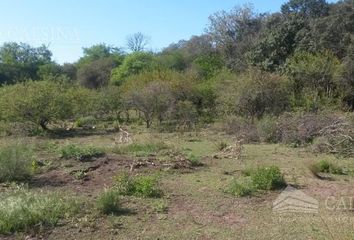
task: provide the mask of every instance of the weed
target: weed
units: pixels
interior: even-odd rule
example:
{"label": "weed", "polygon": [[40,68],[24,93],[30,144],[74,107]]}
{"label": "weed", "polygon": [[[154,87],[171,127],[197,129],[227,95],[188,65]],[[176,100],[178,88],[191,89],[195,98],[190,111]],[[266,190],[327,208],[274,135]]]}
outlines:
{"label": "weed", "polygon": [[220,143],[219,141],[216,145],[218,151],[222,151],[229,146],[228,145],[226,142],[222,141]]}
{"label": "weed", "polygon": [[30,178],[33,173],[33,162],[34,162],[31,150],[27,147],[23,145],[17,144],[15,145],[10,145],[0,149],[0,182],[13,181],[22,181]]}
{"label": "weed", "polygon": [[155,202],[154,202],[153,206],[154,210],[158,213],[167,213],[168,211],[168,205],[166,201],[164,200],[159,200]]}
{"label": "weed", "polygon": [[92,159],[93,158],[102,156],[105,154],[103,150],[95,147],[90,146],[86,146],[82,147],[77,145],[72,144],[68,144],[60,149],[61,155],[62,158],[66,159],[70,159],[72,158],[81,161],[87,161]]}
{"label": "weed", "polygon": [[11,193],[2,193],[0,197],[0,219],[0,234],[9,234],[20,231],[26,231],[36,226],[52,227],[56,225],[60,219],[70,216],[78,212],[79,208],[78,202],[68,198],[64,198],[57,194],[33,193],[23,188]]}
{"label": "weed", "polygon": [[115,189],[111,189],[104,191],[99,197],[96,203],[97,208],[101,213],[106,214],[118,214],[122,212],[120,196],[120,193]]}
{"label": "weed", "polygon": [[280,170],[277,166],[272,166],[270,167],[260,168],[251,173],[251,176],[252,182],[255,188],[261,190],[272,190],[280,188],[286,185],[285,181],[282,174]]}
{"label": "weed", "polygon": [[120,194],[124,195],[142,197],[149,197],[156,198],[161,196],[162,194],[161,190],[158,187],[158,178],[155,176],[149,175],[151,176],[132,176],[127,173],[123,173],[122,175],[119,175],[115,177],[115,186]]}
{"label": "weed", "polygon": [[327,173],[339,175],[344,175],[344,173],[343,169],[336,165],[327,161],[328,160],[322,160],[318,162],[310,165],[309,168],[313,174],[317,176],[319,172],[320,173]]}
{"label": "weed", "polygon": [[239,180],[234,180],[229,186],[226,192],[227,192],[235,196],[240,197],[248,196],[252,195],[255,191],[254,187],[253,187],[251,182],[246,180],[241,181]]}
{"label": "weed", "polygon": [[189,154],[188,159],[188,160],[191,164],[191,166],[198,167],[196,166],[201,166],[203,165],[200,160],[200,157],[198,157],[192,154]]}

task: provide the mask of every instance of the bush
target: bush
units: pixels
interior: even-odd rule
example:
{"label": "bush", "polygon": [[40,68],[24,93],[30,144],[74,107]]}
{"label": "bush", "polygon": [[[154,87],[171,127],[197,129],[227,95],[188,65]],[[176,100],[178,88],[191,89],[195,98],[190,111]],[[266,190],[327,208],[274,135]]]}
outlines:
{"label": "bush", "polygon": [[120,194],[117,190],[113,189],[111,189],[102,193],[99,197],[96,204],[97,208],[101,213],[106,214],[117,214],[121,212],[122,212],[122,210],[120,200]]}
{"label": "bush", "polygon": [[339,175],[343,175],[344,173],[343,169],[336,165],[327,161],[328,160],[322,160],[318,162],[310,165],[310,167],[309,167],[312,173],[316,176],[319,174],[317,173],[327,173]]}
{"label": "bush", "polygon": [[113,152],[117,154],[134,154],[135,156],[144,157],[148,156],[152,154],[156,154],[160,151],[168,148],[169,147],[165,144],[161,142],[160,143],[156,143],[142,144],[135,143],[113,149]]}
{"label": "bush", "polygon": [[92,158],[103,156],[105,154],[104,151],[98,148],[90,146],[84,146],[82,147],[77,145],[71,144],[65,146],[60,149],[61,155],[62,158],[66,159],[70,159],[72,158],[81,161],[87,161],[92,160]]}
{"label": "bush", "polygon": [[33,193],[23,189],[20,189],[15,192],[9,193],[2,193],[0,196],[0,219],[0,234],[10,234],[15,232],[31,230],[35,226],[39,226],[52,227],[56,225],[60,219],[70,216],[78,212],[79,206],[77,202],[72,199],[64,198],[58,194]]}
{"label": "bush", "polygon": [[276,143],[279,141],[277,131],[277,122],[276,118],[275,118],[267,116],[258,121],[257,125],[257,129],[262,142],[275,143]]}
{"label": "bush", "polygon": [[283,143],[287,144],[291,144],[295,146],[300,146],[312,143],[314,139],[320,135],[320,131],[324,128],[330,125],[334,122],[338,120],[338,117],[332,114],[318,113],[320,114],[308,113],[288,113],[281,116],[278,121],[278,129],[277,131],[278,137]]}
{"label": "bush", "polygon": [[33,157],[30,149],[22,145],[10,145],[0,149],[0,182],[13,181],[21,181],[30,178],[33,172],[32,169]]}
{"label": "bush", "polygon": [[189,154],[188,159],[189,163],[190,161],[191,166],[192,166],[196,167],[201,166],[203,165],[200,160],[200,157],[198,157],[192,154]]}
{"label": "bush", "polygon": [[252,184],[252,182],[244,180],[245,181],[235,180],[228,186],[227,192],[235,196],[240,197],[249,196],[253,194],[255,190]]}
{"label": "bush", "polygon": [[243,139],[245,144],[246,143],[259,142],[259,137],[257,129],[255,125],[249,121],[243,118],[237,117],[233,117],[226,119],[226,120],[223,127],[225,132],[228,134],[236,135],[234,136],[238,139]]}
{"label": "bush", "polygon": [[123,195],[142,197],[148,197],[155,198],[160,197],[162,193],[160,189],[158,187],[158,178],[155,176],[132,176],[127,173],[123,173],[125,174],[120,175],[115,178],[115,186],[119,193]]}
{"label": "bush", "polygon": [[253,184],[256,189],[263,190],[272,190],[280,188],[286,185],[285,181],[281,172],[279,168],[275,166],[271,166],[271,167],[260,168],[251,173],[251,179]]}

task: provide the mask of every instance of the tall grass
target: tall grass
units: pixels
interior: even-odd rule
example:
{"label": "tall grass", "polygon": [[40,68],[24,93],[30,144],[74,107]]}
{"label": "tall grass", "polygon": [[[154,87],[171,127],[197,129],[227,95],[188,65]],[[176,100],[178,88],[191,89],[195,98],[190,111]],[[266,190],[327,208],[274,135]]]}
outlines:
{"label": "tall grass", "polygon": [[60,219],[70,216],[78,212],[79,208],[79,204],[72,199],[64,198],[58,194],[53,194],[37,193],[31,192],[25,189],[19,189],[14,192],[8,193],[2,193],[0,197],[0,234],[9,234],[21,231],[26,231],[35,226],[52,227],[56,225]]}
{"label": "tall grass", "polygon": [[4,147],[0,149],[0,182],[15,181],[21,181],[29,179],[32,175],[33,171],[32,167],[33,159],[32,151],[27,147],[21,144],[16,144],[14,145],[9,145]]}

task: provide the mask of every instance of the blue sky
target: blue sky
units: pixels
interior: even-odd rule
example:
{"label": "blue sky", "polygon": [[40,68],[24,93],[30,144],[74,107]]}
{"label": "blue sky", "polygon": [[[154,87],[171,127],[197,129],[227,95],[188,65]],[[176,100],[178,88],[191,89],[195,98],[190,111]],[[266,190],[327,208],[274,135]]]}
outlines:
{"label": "blue sky", "polygon": [[60,63],[76,61],[82,54],[82,48],[102,42],[120,47],[125,45],[127,35],[137,32],[141,32],[149,36],[151,40],[149,47],[153,50],[158,50],[182,39],[187,39],[193,35],[202,34],[208,23],[208,16],[219,10],[230,10],[233,6],[242,5],[248,2],[252,3],[258,12],[273,12],[279,10],[283,0],[263,1],[259,0],[142,0],[50,0],[1,0],[0,29],[0,43],[10,41],[25,42],[37,46],[43,43],[48,45],[53,54],[53,58]]}

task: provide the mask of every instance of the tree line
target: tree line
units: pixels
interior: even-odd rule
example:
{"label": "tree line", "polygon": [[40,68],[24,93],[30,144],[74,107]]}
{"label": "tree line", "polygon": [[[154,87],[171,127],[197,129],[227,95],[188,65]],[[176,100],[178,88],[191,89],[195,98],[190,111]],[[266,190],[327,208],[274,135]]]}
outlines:
{"label": "tree line", "polygon": [[85,116],[113,116],[120,121],[129,121],[132,110],[149,128],[154,124],[167,127],[172,126],[190,127],[198,123],[208,123],[224,117],[238,115],[254,121],[267,115],[277,116],[287,111],[297,111],[316,112],[325,109],[352,111],[354,106],[354,0],[346,0],[328,4],[325,0],[291,0],[281,6],[281,11],[273,13],[257,13],[252,6],[247,5],[215,13],[209,17],[209,24],[204,34],[174,43],[159,52],[152,52],[147,50],[149,39],[143,33],[137,33],[128,37],[127,46],[130,51],[126,52],[120,48],[102,43],[83,49],[83,56],[75,63],[58,64],[52,60],[52,54],[46,46],[34,47],[24,43],[4,43],[0,48],[0,117],[1,121],[32,122],[46,129],[49,123],[74,119]]}

